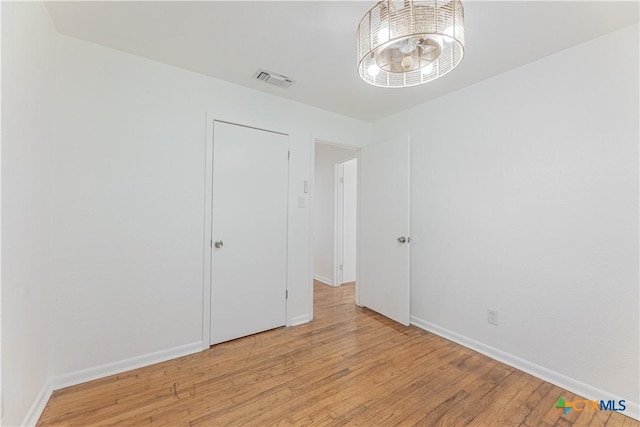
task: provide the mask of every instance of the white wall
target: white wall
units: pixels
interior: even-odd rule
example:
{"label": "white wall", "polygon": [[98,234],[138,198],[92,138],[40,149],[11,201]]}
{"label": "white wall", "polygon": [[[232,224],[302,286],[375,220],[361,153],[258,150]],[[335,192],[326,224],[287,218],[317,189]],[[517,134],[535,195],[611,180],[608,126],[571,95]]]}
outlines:
{"label": "white wall", "polygon": [[303,180],[309,180],[312,137],[365,144],[370,136],[368,124],[142,58],[67,37],[60,36],[54,156],[53,273],[56,336],[54,340],[53,373],[57,375],[154,352],[199,342],[202,336],[203,246],[206,113],[212,110],[222,118],[273,128],[290,133],[291,145],[288,282],[289,292],[289,322],[305,321],[311,314],[309,239],[309,208],[297,209],[297,197],[303,196]]}
{"label": "white wall", "polygon": [[[19,424],[45,393],[47,378],[201,341],[202,309],[205,120],[207,110],[250,123],[265,123],[290,132],[292,144],[289,259],[290,319],[305,320],[310,314],[309,209],[297,209],[315,138],[362,146],[370,140],[368,124],[75,39],[57,36],[41,3],[2,3],[2,382],[4,406],[3,425]],[[638,29],[636,25],[509,72],[374,124],[375,140],[409,132],[413,139],[412,310],[413,320],[479,342],[612,394],[638,402],[638,55]],[[488,326],[485,320],[487,307],[499,310],[500,327]]]}
{"label": "white wall", "polygon": [[313,196],[313,237],[314,277],[319,280],[331,285],[336,285],[334,275],[335,253],[335,191],[336,163],[355,155],[355,151],[350,149],[322,143],[316,143],[315,148]]}
{"label": "white wall", "polygon": [[51,168],[50,164],[52,143],[56,32],[45,7],[40,3],[2,2],[2,262],[2,394],[4,406],[1,425],[17,425],[22,423],[27,413],[46,383],[49,373],[50,344],[49,337],[54,330],[50,322],[49,289]]}
{"label": "white wall", "polygon": [[[375,123],[372,129],[373,141],[409,133],[412,138],[412,231],[411,312],[414,322],[525,360],[554,372],[574,385],[581,383],[608,399],[611,394],[638,403],[639,382],[638,169],[639,114],[638,83],[638,28],[637,24],[553,55]],[[499,310],[499,326],[488,325],[486,309]]]}
{"label": "white wall", "polygon": [[357,226],[357,159],[355,158],[348,161],[343,164],[343,178],[344,183],[343,198],[343,260],[343,283],[348,283],[356,280],[356,266]]}

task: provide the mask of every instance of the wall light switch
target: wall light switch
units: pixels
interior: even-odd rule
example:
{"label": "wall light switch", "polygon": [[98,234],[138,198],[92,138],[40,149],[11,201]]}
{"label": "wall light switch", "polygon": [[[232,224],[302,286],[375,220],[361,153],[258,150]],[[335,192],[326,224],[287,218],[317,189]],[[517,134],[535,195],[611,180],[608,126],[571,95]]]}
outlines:
{"label": "wall light switch", "polygon": [[306,206],[306,198],[302,196],[300,197],[298,197],[298,208],[305,208]]}

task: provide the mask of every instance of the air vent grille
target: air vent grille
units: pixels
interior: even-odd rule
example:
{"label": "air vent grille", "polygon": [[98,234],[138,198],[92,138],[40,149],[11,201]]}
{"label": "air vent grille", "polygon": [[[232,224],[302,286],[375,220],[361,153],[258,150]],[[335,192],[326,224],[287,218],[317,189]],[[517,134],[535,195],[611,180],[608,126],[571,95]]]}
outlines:
{"label": "air vent grille", "polygon": [[270,75],[268,72],[260,71],[259,70],[257,77],[255,77],[259,80],[266,81],[269,79]]}
{"label": "air vent grille", "polygon": [[253,77],[258,80],[263,81],[269,84],[283,88],[287,88],[291,86],[295,81],[292,79],[283,75],[269,71],[258,69]]}

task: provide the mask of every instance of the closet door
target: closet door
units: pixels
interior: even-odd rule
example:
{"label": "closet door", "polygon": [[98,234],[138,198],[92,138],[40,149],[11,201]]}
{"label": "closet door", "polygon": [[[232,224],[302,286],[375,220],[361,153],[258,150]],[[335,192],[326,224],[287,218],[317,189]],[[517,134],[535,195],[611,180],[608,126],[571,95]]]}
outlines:
{"label": "closet door", "polygon": [[213,159],[212,253],[211,290],[211,345],[286,325],[287,206],[288,202],[289,136],[285,135],[223,122],[214,121]]}

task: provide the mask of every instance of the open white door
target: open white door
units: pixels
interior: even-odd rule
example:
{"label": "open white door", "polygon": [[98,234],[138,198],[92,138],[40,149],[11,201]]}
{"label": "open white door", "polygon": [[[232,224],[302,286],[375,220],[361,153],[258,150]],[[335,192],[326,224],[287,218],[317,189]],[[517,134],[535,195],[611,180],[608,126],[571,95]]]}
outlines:
{"label": "open white door", "polygon": [[410,157],[410,147],[408,139],[387,141],[370,145],[361,150],[360,167],[360,272],[359,276],[360,304],[402,324],[409,325],[410,311],[409,294],[410,230]]}
{"label": "open white door", "polygon": [[216,121],[214,125],[213,160],[213,189],[211,297],[211,345],[285,325],[286,319],[287,214],[288,210],[288,155],[289,139],[287,135]]}
{"label": "open white door", "polygon": [[336,178],[335,223],[336,255],[335,268],[336,284],[340,285],[356,281],[357,249],[357,157],[336,164]]}

